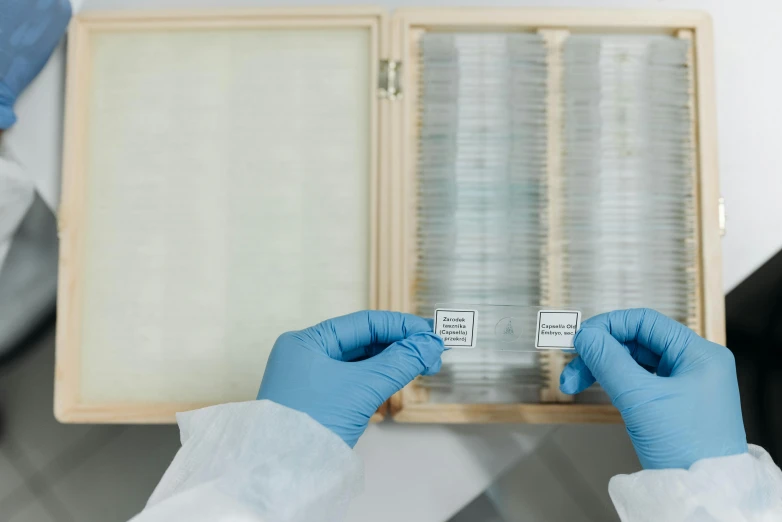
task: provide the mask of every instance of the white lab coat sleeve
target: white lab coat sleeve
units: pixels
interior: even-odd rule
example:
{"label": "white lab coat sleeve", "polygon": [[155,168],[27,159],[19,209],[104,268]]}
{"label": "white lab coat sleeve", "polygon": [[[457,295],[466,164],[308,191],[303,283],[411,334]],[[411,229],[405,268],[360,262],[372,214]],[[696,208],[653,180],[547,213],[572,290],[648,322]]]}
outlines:
{"label": "white lab coat sleeve", "polygon": [[26,174],[16,158],[5,142],[0,142],[0,270],[3,265],[14,235],[19,225],[33,202],[35,192],[33,180]]}
{"label": "white lab coat sleeve", "polygon": [[166,522],[176,520],[192,522],[244,521],[251,522],[331,522],[343,519],[349,502],[363,487],[363,466],[360,459],[342,439],[305,414],[265,400],[220,405],[177,414],[182,446],[150,498],[144,510],[132,520],[136,522]]}
{"label": "white lab coat sleeve", "polygon": [[695,522],[782,521],[782,473],[765,450],[757,446],[749,445],[749,453],[725,457],[703,459],[693,464],[689,470],[645,470],[629,475],[619,475],[612,478],[609,484],[609,493],[622,522],[655,521],[678,522],[690,521]]}

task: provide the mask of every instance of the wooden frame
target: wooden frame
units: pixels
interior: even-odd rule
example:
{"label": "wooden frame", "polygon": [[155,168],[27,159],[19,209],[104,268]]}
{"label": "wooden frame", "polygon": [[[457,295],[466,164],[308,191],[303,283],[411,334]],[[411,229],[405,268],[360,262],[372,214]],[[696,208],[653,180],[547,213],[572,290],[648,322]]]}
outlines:
{"label": "wooden frame", "polygon": [[[409,8],[396,11],[390,20],[381,8],[355,8],[257,9],[84,13],[73,20],[69,36],[62,203],[59,215],[60,261],[55,388],[55,416],[63,422],[126,422],[165,423],[174,421],[174,413],[208,405],[192,402],[157,404],[133,403],[84,404],[80,397],[80,354],[82,321],[85,213],[87,120],[84,116],[88,99],[90,36],[95,31],[120,31],[150,28],[167,29],[275,27],[294,28],[368,27],[372,32],[371,60],[392,59],[403,63],[402,100],[379,99],[374,90],[379,81],[377,69],[371,68],[371,178],[370,305],[375,308],[411,311],[415,218],[409,211],[414,193],[415,153],[416,61],[412,59],[416,39],[426,30],[501,30],[540,31],[549,39],[567,31],[664,32],[693,40],[694,136],[696,147],[697,220],[699,232],[697,313],[693,320],[702,334],[716,342],[725,343],[724,306],[721,279],[721,251],[717,205],[719,194],[717,162],[712,26],[707,14],[685,11],[639,11],[508,8]],[[387,409],[396,421],[449,423],[478,422],[568,423],[573,422],[620,422],[619,414],[611,405],[560,403],[569,400],[553,389],[557,384],[551,379],[545,404],[428,404],[425,390],[413,384],[394,396],[373,420],[379,420]],[[564,361],[562,354],[547,353],[551,367],[561,367]],[[550,139],[549,157],[558,157],[557,143]],[[562,80],[552,75],[548,81],[552,84]],[[557,111],[550,111],[549,119],[557,119]],[[556,274],[556,265],[546,269]]]}
{"label": "wooden frame", "polygon": [[[66,104],[62,202],[58,218],[60,250],[54,410],[56,418],[63,422],[78,422],[167,423],[174,422],[176,412],[203,407],[207,403],[121,403],[89,404],[82,402],[80,394],[80,357],[85,256],[86,192],[88,184],[85,165],[88,134],[86,115],[90,81],[90,54],[91,36],[94,32],[157,29],[177,30],[196,29],[275,28],[339,28],[356,27],[367,28],[371,33],[369,93],[370,99],[370,208],[369,302],[371,309],[378,306],[378,264],[380,241],[385,235],[380,229],[380,213],[378,192],[383,182],[379,154],[380,106],[375,91],[378,81],[378,70],[373,65],[386,50],[387,41],[383,29],[387,25],[385,13],[378,9],[357,7],[336,9],[266,9],[183,11],[99,12],[83,14],[73,19],[69,31],[68,68],[66,83]],[[382,419],[383,407],[374,420]]]}
{"label": "wooden frame", "polygon": [[[538,31],[549,41],[561,41],[562,33],[569,31],[583,33],[604,31],[665,33],[693,40],[691,61],[696,65],[693,79],[694,121],[693,134],[696,152],[695,182],[699,247],[696,271],[697,291],[694,325],[701,334],[718,343],[725,343],[724,305],[721,284],[721,270],[718,216],[718,184],[712,35],[711,20],[705,13],[682,11],[634,11],[567,9],[485,8],[424,9],[409,8],[396,11],[392,21],[393,46],[392,58],[406,64],[403,90],[406,99],[392,119],[395,125],[391,150],[401,158],[394,166],[395,225],[401,229],[402,246],[394,263],[401,268],[394,278],[391,307],[413,312],[413,271],[415,255],[415,217],[410,210],[414,205],[416,133],[415,111],[417,74],[414,55],[416,43],[422,32],[429,30],[501,30]],[[563,353],[546,353],[541,356],[546,357],[550,375],[542,393],[543,404],[431,404],[427,402],[427,392],[413,383],[391,399],[391,414],[395,420],[403,422],[520,422],[543,423],[588,422],[621,422],[619,414],[612,405],[552,404],[571,400],[558,391],[558,374],[565,362]],[[556,181],[558,143],[549,139],[549,171],[549,182]],[[558,110],[549,111],[549,129],[558,122]],[[547,272],[554,275],[558,270],[550,256]],[[556,295],[547,295],[543,301],[556,302]],[[549,85],[562,80],[549,76]],[[556,107],[556,100],[549,98],[549,105]]]}

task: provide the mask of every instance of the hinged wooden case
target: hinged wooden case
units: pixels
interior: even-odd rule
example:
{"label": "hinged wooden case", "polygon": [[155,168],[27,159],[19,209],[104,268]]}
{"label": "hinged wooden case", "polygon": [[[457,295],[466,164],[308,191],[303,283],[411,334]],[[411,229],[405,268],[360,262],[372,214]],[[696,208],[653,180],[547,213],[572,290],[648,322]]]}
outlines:
{"label": "hinged wooden case", "polygon": [[[539,35],[534,43],[545,54],[540,130],[543,142],[541,180],[542,233],[539,305],[566,304],[569,286],[563,262],[568,243],[567,156],[567,102],[562,93],[568,64],[565,44],[572,35],[659,35],[691,42],[683,72],[688,75],[687,106],[693,124],[686,129],[691,186],[682,223],[688,247],[686,315],[679,318],[712,341],[724,343],[711,22],[705,14],[681,11],[621,11],[558,9],[401,9],[389,16],[381,9],[353,8],[285,9],[253,10],[83,13],[72,22],[69,37],[58,309],[55,415],[64,422],[173,422],[175,412],[221,402],[253,399],[270,349],[278,333],[361,308],[379,308],[425,314],[420,298],[418,196],[422,118],[422,40],[431,35]],[[619,413],[603,400],[579,404],[558,392],[558,376],[567,356],[559,353],[541,354],[539,392],[531,402],[434,402],[428,388],[415,382],[390,400],[390,416],[402,422],[615,422]]]}

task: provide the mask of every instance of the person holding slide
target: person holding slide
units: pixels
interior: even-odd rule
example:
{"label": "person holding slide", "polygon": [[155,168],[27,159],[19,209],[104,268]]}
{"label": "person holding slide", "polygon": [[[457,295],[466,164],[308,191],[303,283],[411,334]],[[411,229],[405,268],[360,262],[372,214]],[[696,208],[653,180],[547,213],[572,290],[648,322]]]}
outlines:
{"label": "person holding slide", "polygon": [[[352,450],[379,406],[418,375],[438,372],[444,347],[426,319],[396,312],[366,311],[332,319],[303,330],[282,334],[273,348],[256,401],[216,406],[177,415],[182,435],[182,447],[136,522],[241,520],[252,521],[334,521],[342,519],[351,498],[360,493],[363,481],[361,462]],[[607,487],[622,521],[782,521],[782,472],[762,448],[746,444],[734,359],[729,349],[703,339],[676,321],[646,308],[600,314],[583,322],[573,342],[578,355],[562,370],[560,390],[575,395],[598,381],[619,410],[644,471],[614,477]]]}

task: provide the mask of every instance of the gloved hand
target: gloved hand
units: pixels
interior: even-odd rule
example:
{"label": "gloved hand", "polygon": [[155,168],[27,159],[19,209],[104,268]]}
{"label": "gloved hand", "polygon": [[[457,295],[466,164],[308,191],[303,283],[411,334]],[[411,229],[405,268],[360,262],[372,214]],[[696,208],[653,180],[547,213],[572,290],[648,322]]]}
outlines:
{"label": "gloved hand", "polygon": [[270,355],[257,399],[266,399],[302,412],[306,413],[342,438],[352,448],[366,429],[370,418],[386,400],[420,374],[430,375],[439,372],[442,363],[440,357],[444,349],[442,340],[432,332],[432,325],[418,316],[394,312],[363,311],[325,321],[315,326],[299,331],[285,333],[278,338]]}
{"label": "gloved hand", "polygon": [[564,393],[573,394],[584,390],[597,380],[609,395],[621,414],[642,466],[647,469],[678,468],[686,469],[700,459],[746,453],[748,449],[742,417],[734,357],[727,348],[705,340],[683,325],[655,311],[647,309],[633,309],[598,315],[584,322],[574,341],[577,357],[566,366],[561,375],[560,388]]}
{"label": "gloved hand", "polygon": [[64,33],[71,15],[71,8],[69,0],[5,0],[0,3],[0,129],[7,129],[17,120],[12,108],[18,96],[41,70]]}

